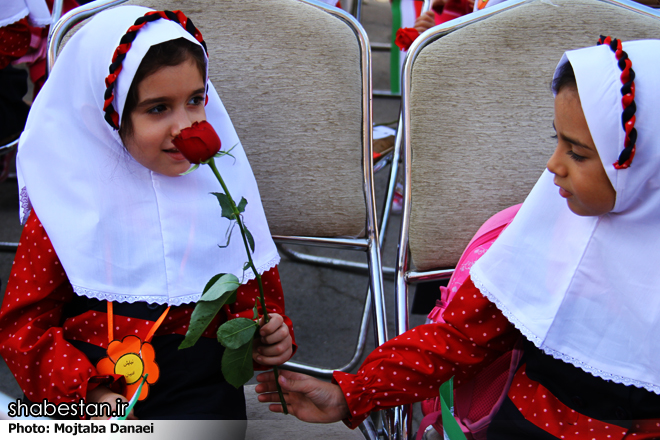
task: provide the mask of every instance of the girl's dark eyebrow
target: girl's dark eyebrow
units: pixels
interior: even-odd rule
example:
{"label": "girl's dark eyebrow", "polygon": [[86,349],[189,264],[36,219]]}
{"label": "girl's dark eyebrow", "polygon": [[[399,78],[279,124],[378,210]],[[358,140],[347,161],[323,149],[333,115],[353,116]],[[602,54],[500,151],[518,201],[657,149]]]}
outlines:
{"label": "girl's dark eyebrow", "polygon": [[571,138],[561,133],[558,133],[556,129],[554,121],[553,122],[553,128],[559,137],[563,140],[574,145],[593,151],[593,148],[581,142]]}
{"label": "girl's dark eyebrow", "polygon": [[[136,107],[143,107],[148,106],[166,101],[169,98],[162,96],[164,97],[156,97],[147,99],[138,103]],[[193,95],[204,94],[206,93],[206,89],[207,88],[204,87],[197,89],[191,93],[191,97]]]}

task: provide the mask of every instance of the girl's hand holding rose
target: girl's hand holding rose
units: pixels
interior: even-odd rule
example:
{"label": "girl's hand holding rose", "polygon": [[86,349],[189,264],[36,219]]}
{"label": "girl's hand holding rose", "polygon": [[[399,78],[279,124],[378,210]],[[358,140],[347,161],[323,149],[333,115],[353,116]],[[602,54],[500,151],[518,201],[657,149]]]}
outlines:
{"label": "girl's hand holding rose", "polygon": [[260,364],[269,366],[276,365],[280,365],[287,361],[292,355],[292,338],[290,334],[289,329],[281,315],[274,313],[269,313],[270,321],[264,325],[264,318],[261,316],[260,323],[259,336],[254,340],[253,347],[253,359]]}

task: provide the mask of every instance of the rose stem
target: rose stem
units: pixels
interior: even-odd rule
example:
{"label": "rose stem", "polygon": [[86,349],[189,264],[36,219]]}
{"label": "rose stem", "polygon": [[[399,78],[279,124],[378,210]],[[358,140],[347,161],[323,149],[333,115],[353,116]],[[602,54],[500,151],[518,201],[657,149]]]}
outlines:
{"label": "rose stem", "polygon": [[[264,323],[268,323],[270,318],[267,312],[264,295],[263,287],[261,277],[256,268],[252,259],[251,254],[244,227],[238,210],[233,199],[216,166],[213,158],[211,158],[208,163],[228,198],[240,229],[247,255],[249,264],[253,271],[258,282],[259,294],[259,299],[264,318]],[[278,393],[283,409],[283,414],[288,414],[287,406],[279,382],[279,372],[277,366],[273,366],[273,370],[277,387]]]}

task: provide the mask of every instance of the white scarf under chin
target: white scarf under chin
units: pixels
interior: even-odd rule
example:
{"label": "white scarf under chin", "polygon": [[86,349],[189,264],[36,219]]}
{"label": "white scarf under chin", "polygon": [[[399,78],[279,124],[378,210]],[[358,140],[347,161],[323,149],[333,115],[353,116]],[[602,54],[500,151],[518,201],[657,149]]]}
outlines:
{"label": "white scarf under chin", "polygon": [[[235,228],[229,247],[224,248],[229,221],[222,218],[217,199],[208,193],[222,191],[209,167],[205,165],[187,176],[169,177],[152,172],[135,161],[126,151],[118,135],[103,118],[104,81],[113,53],[121,37],[137,18],[149,11],[145,8],[130,6],[112,9],[99,14],[73,36],[62,51],[52,72],[33,105],[19,145],[17,164],[23,221],[32,206],[46,230],[76,293],[100,299],[124,302],[146,301],[152,303],[175,305],[197,301],[207,281],[216,273],[233,273],[244,283],[255,277],[251,270],[242,271],[247,258],[239,230]],[[235,145],[231,155],[216,159],[216,163],[234,199],[244,197],[249,201],[243,219],[257,242],[254,261],[260,274],[278,264],[279,257],[268,228],[254,176],[230,119],[213,86],[209,83],[207,118],[217,132],[225,150]],[[182,37],[196,42],[179,24],[161,19],[146,25],[139,31],[119,76],[114,106],[121,115],[126,93],[142,57],[152,45]]]}
{"label": "white scarf under chin", "polygon": [[552,174],[546,171],[533,189],[514,220],[489,250],[471,269],[472,279],[481,292],[497,305],[514,325],[531,341],[545,352],[603,379],[644,388],[660,395],[660,241],[660,125],[658,119],[660,95],[656,72],[660,71],[660,40],[624,43],[623,48],[628,54],[636,74],[637,132],[637,152],[630,168],[616,171],[613,166],[623,148],[623,140],[620,72],[613,52],[606,45],[567,52],[560,63],[570,61],[576,75],[579,95],[589,128],[609,178],[617,193],[615,208],[611,213],[598,217],[580,217],[572,213],[554,185]]}

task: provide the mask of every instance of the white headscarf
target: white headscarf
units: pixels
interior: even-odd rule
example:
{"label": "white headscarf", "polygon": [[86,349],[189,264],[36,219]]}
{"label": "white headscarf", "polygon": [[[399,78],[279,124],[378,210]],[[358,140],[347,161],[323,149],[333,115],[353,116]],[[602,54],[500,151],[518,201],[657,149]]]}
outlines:
{"label": "white headscarf", "polygon": [[24,17],[28,17],[28,20],[32,26],[43,27],[49,25],[51,19],[49,10],[45,0],[0,0],[0,27],[4,27],[16,22]]}
{"label": "white headscarf", "polygon": [[489,250],[472,268],[471,275],[475,284],[529,340],[548,354],[579,367],[595,376],[660,393],[660,127],[658,116],[660,105],[660,84],[656,78],[660,68],[660,40],[625,42],[623,48],[628,54],[635,72],[637,149],[630,168],[617,170],[613,166],[624,147],[624,134],[621,123],[621,73],[613,52],[607,45],[566,52],[558,66],[570,61],[575,73],[581,104],[592,136],[607,174],[616,192],[616,202],[613,211],[600,217],[581,217],[572,213],[553,182],[553,176],[547,169],[533,189],[514,220]]}
{"label": "white headscarf", "polygon": [[[128,28],[150,9],[128,5],[100,13],[71,38],[62,51],[53,70],[33,105],[19,144],[17,163],[23,222],[32,205],[46,230],[76,293],[94,298],[124,302],[146,301],[152,303],[175,305],[197,301],[207,281],[216,273],[233,273],[244,283],[255,277],[251,270],[242,272],[247,258],[238,227],[234,230],[230,246],[224,249],[229,221],[223,218],[217,199],[208,193],[223,192],[209,167],[204,165],[187,176],[169,177],[155,173],[136,162],[125,149],[118,134],[104,119],[103,108],[106,77],[113,53]],[[231,155],[216,159],[216,163],[234,199],[248,199],[244,220],[256,242],[254,261],[260,273],[273,267],[280,261],[268,228],[255,179],[231,121],[213,86],[209,83],[206,116],[219,135],[224,150],[235,146]],[[114,106],[121,115],[130,84],[143,57],[152,45],[183,37],[197,44],[196,40],[177,23],[161,18],[141,28],[128,53],[117,81]]]}
{"label": "white headscarf", "polygon": [[51,14],[45,0],[0,0],[0,27],[4,27],[14,23],[27,16],[29,22],[32,26],[41,27],[49,25],[51,21]]}

